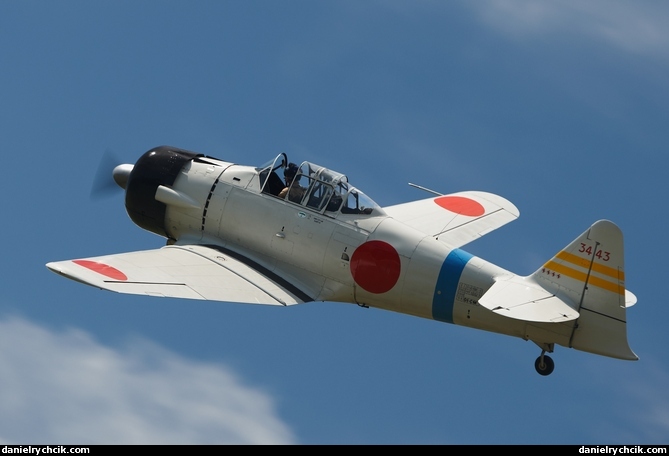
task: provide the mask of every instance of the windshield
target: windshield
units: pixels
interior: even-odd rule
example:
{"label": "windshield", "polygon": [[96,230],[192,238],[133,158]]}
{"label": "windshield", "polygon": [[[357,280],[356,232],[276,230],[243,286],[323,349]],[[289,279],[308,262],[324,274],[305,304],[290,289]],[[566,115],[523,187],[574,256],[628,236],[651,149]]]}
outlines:
{"label": "windshield", "polygon": [[286,154],[279,154],[275,159],[258,168],[262,192],[278,197],[332,217],[351,215],[378,215],[383,214],[383,210],[369,197],[348,183],[348,178],[344,175],[309,162],[303,162],[299,167],[293,163],[289,163]]}

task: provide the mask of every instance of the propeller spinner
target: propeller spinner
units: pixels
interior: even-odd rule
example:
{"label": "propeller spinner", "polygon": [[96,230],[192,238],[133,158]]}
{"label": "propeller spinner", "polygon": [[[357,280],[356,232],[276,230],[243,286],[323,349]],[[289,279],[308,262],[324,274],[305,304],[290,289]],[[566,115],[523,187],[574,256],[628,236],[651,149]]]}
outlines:
{"label": "propeller spinner", "polygon": [[118,191],[118,187],[125,189],[128,181],[129,175],[133,168],[133,165],[123,164],[119,164],[120,160],[109,150],[106,150],[100,160],[92,185],[90,195],[91,199],[98,199],[110,196]]}
{"label": "propeller spinner", "polygon": [[126,189],[128,179],[135,165],[129,164],[122,164],[117,166],[113,169],[112,174],[113,178],[117,185],[123,189]]}

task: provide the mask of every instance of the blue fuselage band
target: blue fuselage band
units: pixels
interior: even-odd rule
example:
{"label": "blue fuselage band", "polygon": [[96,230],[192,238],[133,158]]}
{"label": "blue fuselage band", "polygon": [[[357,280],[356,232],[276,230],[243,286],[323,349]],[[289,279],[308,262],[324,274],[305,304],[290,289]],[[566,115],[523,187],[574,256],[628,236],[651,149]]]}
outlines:
{"label": "blue fuselage band", "polygon": [[444,322],[453,323],[453,311],[455,298],[459,281],[466,264],[474,256],[460,249],[454,249],[449,254],[442,265],[437,281],[433,298],[432,311],[433,319]]}

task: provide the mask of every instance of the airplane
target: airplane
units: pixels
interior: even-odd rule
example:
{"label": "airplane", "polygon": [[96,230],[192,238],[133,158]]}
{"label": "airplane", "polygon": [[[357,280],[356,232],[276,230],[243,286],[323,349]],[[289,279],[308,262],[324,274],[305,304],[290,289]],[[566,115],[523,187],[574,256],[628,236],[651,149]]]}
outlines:
{"label": "airplane", "polygon": [[125,192],[125,208],[133,223],[166,239],[166,245],[158,249],[47,263],[47,269],[73,280],[113,292],[166,297],[286,306],[315,301],[341,302],[388,310],[534,341],[541,351],[534,367],[544,377],[554,372],[554,361],[545,353],[553,353],[556,345],[623,360],[638,360],[627,341],[626,310],[638,301],[625,286],[622,230],[609,220],[599,220],[528,276],[520,276],[464,251],[461,247],[518,218],[520,212],[510,201],[488,192],[466,191],[446,195],[411,184],[432,194],[429,198],[382,208],[350,183],[345,175],[306,161],[297,166],[282,152],[261,167],[240,165],[171,146],[159,146],[143,154],[135,164],[120,164],[112,170],[113,179]]}

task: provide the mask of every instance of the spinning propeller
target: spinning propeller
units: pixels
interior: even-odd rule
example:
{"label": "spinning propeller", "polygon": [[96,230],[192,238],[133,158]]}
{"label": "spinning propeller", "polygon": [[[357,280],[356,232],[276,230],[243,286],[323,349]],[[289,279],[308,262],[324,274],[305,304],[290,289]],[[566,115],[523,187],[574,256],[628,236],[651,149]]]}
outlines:
{"label": "spinning propeller", "polygon": [[[114,153],[108,149],[101,158],[91,189],[91,199],[98,199],[110,196],[114,193],[118,191],[118,187],[125,189],[130,174],[133,169],[134,165],[130,164],[119,164],[120,160],[116,157]],[[111,175],[112,179],[108,179]]]}

